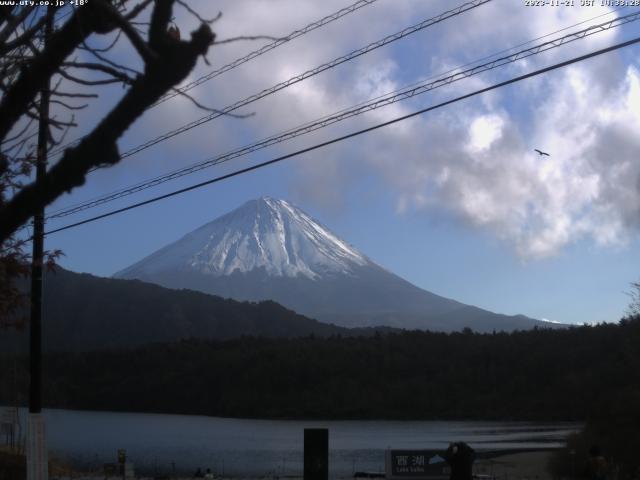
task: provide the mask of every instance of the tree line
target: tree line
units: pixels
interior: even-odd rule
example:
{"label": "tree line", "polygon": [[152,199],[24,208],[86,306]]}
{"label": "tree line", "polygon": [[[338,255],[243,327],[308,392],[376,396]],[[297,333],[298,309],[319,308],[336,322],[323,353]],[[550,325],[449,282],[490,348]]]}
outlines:
{"label": "tree line", "polygon": [[[135,348],[97,352],[51,353],[45,356],[44,395],[46,406],[61,408],[174,413],[240,417],[283,418],[330,418],[580,420],[605,416],[632,398],[640,398],[640,316],[616,323],[576,327],[563,330],[539,329],[509,333],[478,334],[468,330],[456,333],[409,331],[361,337],[334,336],[323,338],[313,336],[286,339],[247,337],[223,341],[184,340]],[[27,400],[28,366],[25,356],[0,355],[0,403]]]}

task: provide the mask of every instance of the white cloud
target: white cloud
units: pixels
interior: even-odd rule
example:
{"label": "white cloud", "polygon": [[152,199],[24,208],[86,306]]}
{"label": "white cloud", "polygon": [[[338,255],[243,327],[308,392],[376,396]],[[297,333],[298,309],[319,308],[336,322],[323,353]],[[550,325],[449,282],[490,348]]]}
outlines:
{"label": "white cloud", "polygon": [[[624,68],[615,55],[571,67],[512,88],[509,97],[497,92],[490,97],[463,103],[406,123],[403,129],[380,132],[360,144],[360,161],[376,168],[397,193],[397,209],[445,210],[480,228],[491,231],[526,259],[544,258],[555,254],[568,245],[585,238],[606,247],[623,245],[638,227],[640,167],[637,158],[640,146],[638,138],[633,132],[640,110],[640,77],[633,67]],[[509,6],[501,15],[517,14],[509,19],[509,30],[493,29],[482,32],[484,44],[496,49],[518,21],[528,38],[532,38],[609,11],[581,9],[543,16]],[[479,9],[446,31],[452,41],[433,58],[445,58],[462,32],[478,35],[459,25],[476,23],[479,16],[490,11]],[[582,43],[573,44],[572,53],[601,46],[615,35],[613,31],[602,36],[597,35]],[[484,77],[475,77],[472,82],[459,82],[448,93],[469,91],[487,85]],[[381,68],[377,75],[368,75],[367,81],[392,86],[394,70]],[[528,59],[528,69],[540,66],[541,60]],[[534,148],[551,152],[551,157],[539,157]],[[466,45],[472,48],[481,44],[465,36]],[[406,105],[400,105],[395,113],[411,111]],[[438,65],[452,65],[456,63],[434,60]],[[567,54],[557,52],[549,60]],[[501,23],[494,18],[492,27]],[[317,192],[321,183],[314,183]]]}
{"label": "white cloud", "polygon": [[[363,172],[375,171],[396,194],[398,211],[439,209],[498,236],[524,258],[540,258],[552,255],[573,242],[587,238],[602,246],[622,245],[639,225],[640,140],[636,130],[640,122],[640,73],[612,54],[430,113],[359,138],[351,147],[336,151],[311,153],[295,176],[294,196],[336,206],[336,185],[348,190],[348,182],[358,182],[358,175],[347,174],[356,161]],[[163,147],[176,152],[172,169],[350,106],[433,74],[610,11],[605,8],[526,8],[519,2],[497,0],[388,47],[384,47],[253,104],[243,111],[257,112],[251,120],[218,119]],[[451,7],[450,1],[430,2],[379,2],[281,47],[192,91],[199,100],[219,108]],[[221,38],[253,34],[283,35],[346,5],[341,1],[322,2],[285,0],[278,2],[236,2],[208,3],[202,15],[212,17],[220,8],[225,14],[215,27]],[[409,113],[421,106],[486,86],[507,75],[502,70],[468,79],[411,101],[389,106],[293,143],[307,146],[338,131],[343,133]],[[141,141],[198,116],[185,99],[175,99],[152,114],[147,125],[134,128],[131,134]],[[612,41],[617,33],[613,30],[508,68],[507,74],[520,74],[562,57],[573,56]],[[208,58],[215,68],[256,48],[262,43],[240,42],[213,48]],[[183,10],[176,18],[185,34],[196,25]],[[200,63],[190,78],[198,77],[212,68]],[[158,149],[142,155],[150,166]],[[552,157],[538,157],[533,148],[549,151]],[[137,170],[127,161],[128,175]],[[612,17],[603,17],[590,23],[598,23]]]}
{"label": "white cloud", "polygon": [[[392,157],[383,150],[370,162],[381,168],[383,175],[398,189],[402,210],[411,205],[420,209],[445,209],[479,227],[490,230],[507,242],[524,258],[540,258],[552,255],[573,242],[588,237],[601,246],[623,245],[638,225],[640,202],[640,166],[637,160],[640,141],[632,125],[638,125],[638,108],[633,99],[638,93],[640,75],[635,68],[629,67],[612,95],[601,96],[608,90],[586,67],[571,67],[560,75],[548,78],[541,86],[553,92],[538,105],[530,105],[522,115],[531,117],[531,121],[516,118],[503,111],[482,112],[463,107],[425,119],[413,129],[415,144],[402,146],[401,161],[383,161]],[[536,147],[551,152],[551,157],[541,157],[533,151]]]}
{"label": "white cloud", "polygon": [[502,131],[504,123],[501,117],[495,114],[477,116],[472,122],[469,131],[469,141],[467,145],[468,151],[472,154],[480,153],[490,148],[492,144],[502,136]]}

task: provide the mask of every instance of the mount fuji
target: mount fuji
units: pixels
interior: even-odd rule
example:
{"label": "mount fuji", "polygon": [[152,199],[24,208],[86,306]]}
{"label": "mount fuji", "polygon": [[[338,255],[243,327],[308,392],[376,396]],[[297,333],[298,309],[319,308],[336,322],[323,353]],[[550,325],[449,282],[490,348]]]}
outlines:
{"label": "mount fuji", "polygon": [[176,289],[190,289],[240,300],[273,300],[297,312],[321,321],[348,327],[384,326],[441,331],[455,331],[467,327],[480,332],[548,327],[548,323],[520,315],[510,316],[498,314],[442,297],[417,287],[380,266],[288,201],[264,197],[249,202],[197,229],[114,275],[118,279],[137,279]]}

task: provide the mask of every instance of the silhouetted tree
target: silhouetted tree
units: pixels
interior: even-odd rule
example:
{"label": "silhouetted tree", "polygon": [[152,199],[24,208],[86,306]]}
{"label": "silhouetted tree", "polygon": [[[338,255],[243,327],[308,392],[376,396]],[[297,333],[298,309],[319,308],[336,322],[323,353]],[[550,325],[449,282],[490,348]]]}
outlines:
{"label": "silhouetted tree", "polygon": [[[209,25],[215,20],[204,20],[183,0],[90,0],[77,7],[66,6],[67,15],[55,24],[56,8],[24,5],[0,6],[0,201],[0,326],[9,322],[20,303],[20,295],[14,284],[15,277],[29,273],[25,267],[28,258],[23,251],[24,241],[14,235],[36,212],[63,194],[83,184],[87,173],[94,168],[115,165],[120,159],[116,141],[147,109],[188,75],[200,57],[206,54],[215,37]],[[37,148],[33,140],[42,118],[47,123],[46,142],[49,147],[60,144],[69,130],[75,126],[73,112],[88,105],[77,103],[98,97],[101,85],[122,83],[124,94],[80,141],[66,148],[40,181],[36,182],[31,174]],[[179,30],[171,23],[173,8],[176,3],[201,20],[201,25],[185,40],[181,40]],[[121,37],[127,39],[133,53],[130,61],[144,66],[137,69],[114,60],[109,54]],[[56,108],[55,116],[40,108],[40,95],[43,90],[50,93],[50,104]],[[109,45],[99,48],[91,45],[94,38],[110,34]],[[49,252],[48,261],[53,260],[61,252]],[[78,62],[77,57],[91,57],[91,61]],[[148,15],[149,21],[138,21],[142,15]]]}
{"label": "silhouetted tree", "polygon": [[627,314],[630,316],[640,316],[640,281],[632,282],[631,285],[632,289],[629,293],[631,300],[627,309]]}

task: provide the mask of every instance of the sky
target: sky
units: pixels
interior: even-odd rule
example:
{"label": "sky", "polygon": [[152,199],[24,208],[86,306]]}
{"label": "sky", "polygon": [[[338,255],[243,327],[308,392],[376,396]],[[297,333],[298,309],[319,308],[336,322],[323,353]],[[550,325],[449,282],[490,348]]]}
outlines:
{"label": "sky", "polygon": [[[636,45],[519,82],[284,161],[277,164],[112,217],[47,236],[44,248],[63,250],[62,267],[107,277],[194,229],[263,194],[293,202],[374,261],[420,287],[446,297],[500,313],[517,314],[564,323],[589,323],[619,320],[626,310],[631,282],[640,279],[640,134],[640,46]],[[89,174],[86,184],[48,206],[47,213],[173,171],[429,78],[520,45],[508,54],[640,10],[595,6],[527,6],[521,0],[493,0],[287,88],[236,111],[246,118],[223,116],[123,160],[120,164]],[[353,13],[291,41],[190,91],[199,102],[218,109],[462,4],[453,1],[378,0]],[[199,182],[401,116],[523,74],[635,37],[640,33],[638,20],[419,95],[85,212],[48,222],[47,230]],[[203,17],[223,16],[213,25],[218,41],[240,36],[266,35],[278,38],[349,5],[349,0],[241,1],[191,2]],[[121,152],[205,115],[186,98],[176,97],[147,112],[119,141]],[[241,40],[212,46],[205,62],[200,61],[187,82],[265,45],[269,40]],[[76,117],[80,126],[69,138],[86,133],[123,94],[122,86],[104,87],[98,99]],[[124,37],[110,57],[137,68],[140,61]],[[177,6],[174,20],[185,38],[199,21]],[[112,36],[91,38],[94,46],[107,45]],[[533,149],[550,153],[541,157]]]}

